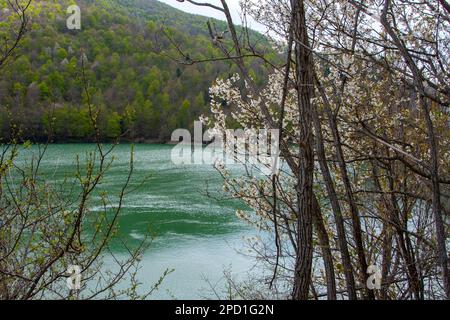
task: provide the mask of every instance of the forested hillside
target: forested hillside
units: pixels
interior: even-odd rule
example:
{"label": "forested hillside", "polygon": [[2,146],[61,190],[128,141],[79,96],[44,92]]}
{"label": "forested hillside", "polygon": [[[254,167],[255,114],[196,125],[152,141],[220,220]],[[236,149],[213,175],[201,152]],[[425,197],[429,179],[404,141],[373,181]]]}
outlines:
{"label": "forested hillside", "polygon": [[[155,0],[103,0],[99,1],[85,0],[76,2],[81,8],[82,30],[68,30],[66,26],[66,10],[73,1],[35,1],[30,9],[32,17],[31,30],[23,42],[16,59],[0,71],[0,137],[5,140],[17,135],[24,139],[42,141],[50,138],[56,142],[79,141],[91,141],[93,129],[90,123],[84,85],[88,85],[92,102],[100,111],[98,120],[103,140],[109,140],[121,135],[127,140],[138,141],[167,141],[172,131],[178,127],[189,128],[200,114],[207,112],[209,96],[208,88],[217,77],[227,77],[234,72],[234,66],[229,62],[190,64],[179,64],[180,55],[174,44],[191,52],[198,59],[206,59],[220,55],[207,34],[206,18],[181,12]],[[263,79],[266,72],[266,66],[249,61],[255,79]],[[0,34],[9,32],[3,24],[8,18],[9,13],[3,9],[0,27]],[[83,59],[87,81],[82,81],[82,63]],[[5,1],[1,0],[1,7],[6,8]],[[219,30],[222,23],[215,21]]]}

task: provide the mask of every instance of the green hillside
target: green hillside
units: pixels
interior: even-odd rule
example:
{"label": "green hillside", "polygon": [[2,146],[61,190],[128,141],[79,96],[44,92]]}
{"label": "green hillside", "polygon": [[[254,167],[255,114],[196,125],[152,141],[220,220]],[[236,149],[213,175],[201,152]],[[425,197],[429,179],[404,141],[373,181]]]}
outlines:
{"label": "green hillside", "polygon": [[[82,8],[82,29],[78,31],[66,29],[67,8],[74,1],[33,1],[31,29],[23,41],[19,56],[6,67],[0,70],[0,137],[5,141],[18,133],[25,140],[44,141],[51,137],[53,141],[91,141],[93,136],[93,129],[89,120],[81,73],[81,57],[85,55],[86,71],[92,103],[100,109],[99,121],[102,137],[106,141],[122,135],[124,139],[134,141],[167,141],[172,131],[178,127],[189,128],[199,115],[208,111],[209,87],[216,77],[227,77],[237,69],[229,62],[183,65],[173,59],[180,57],[179,52],[161,31],[163,27],[174,42],[195,59],[205,59],[221,55],[208,38],[206,23],[207,18],[185,13],[154,0],[85,0],[75,2]],[[256,61],[248,61],[256,79],[263,79],[267,68]],[[8,15],[4,13],[0,18],[0,33],[5,32]],[[261,43],[265,41],[260,34],[254,33],[253,37]],[[216,21],[217,29],[225,29],[224,23]],[[5,0],[0,0],[2,7],[6,7]]]}

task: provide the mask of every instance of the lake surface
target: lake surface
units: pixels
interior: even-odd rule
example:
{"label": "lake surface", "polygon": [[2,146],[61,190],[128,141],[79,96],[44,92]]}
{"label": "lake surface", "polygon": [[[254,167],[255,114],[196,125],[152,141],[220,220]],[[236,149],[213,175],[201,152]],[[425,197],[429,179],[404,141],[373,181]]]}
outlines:
{"label": "lake surface", "polygon": [[[222,188],[222,179],[216,170],[210,165],[196,165],[176,166],[172,164],[170,157],[172,146],[162,145],[135,145],[135,169],[132,184],[137,187],[145,176],[150,176],[145,183],[126,197],[119,222],[119,232],[118,236],[129,243],[138,243],[150,229],[156,237],[143,257],[139,278],[146,288],[150,288],[166,269],[175,269],[166,279],[158,292],[151,297],[155,299],[194,299],[214,297],[205,278],[220,291],[224,283],[223,270],[231,268],[233,274],[240,276],[251,270],[254,264],[252,259],[240,253],[246,249],[244,238],[257,235],[257,231],[236,218],[235,212],[237,208],[248,209],[237,201],[220,201],[207,195],[207,190],[216,192]],[[48,181],[60,182],[75,171],[74,166],[77,155],[83,156],[88,151],[94,150],[95,146],[88,144],[69,144],[65,145],[50,145],[42,162],[42,172]],[[117,194],[126,178],[130,153],[130,145],[118,145],[114,151],[115,161],[100,187],[99,191],[105,191],[112,195]],[[125,253],[119,241],[115,241],[112,246],[114,253],[119,256]],[[24,153],[26,155],[36,151],[36,146]],[[94,205],[92,211],[102,210]]]}

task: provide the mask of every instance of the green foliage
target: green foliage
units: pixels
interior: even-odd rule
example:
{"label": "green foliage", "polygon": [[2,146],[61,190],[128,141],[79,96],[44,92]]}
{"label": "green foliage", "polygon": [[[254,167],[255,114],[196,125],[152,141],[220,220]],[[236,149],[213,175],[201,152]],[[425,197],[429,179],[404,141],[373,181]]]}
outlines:
{"label": "green foliage", "polygon": [[[103,140],[110,140],[120,135],[129,140],[138,141],[154,140],[167,141],[173,130],[179,127],[189,128],[200,115],[208,112],[209,95],[208,88],[217,77],[229,77],[231,70],[229,64],[216,62],[187,65],[181,64],[168,57],[179,57],[179,53],[165,36],[159,33],[164,27],[182,49],[196,58],[206,59],[215,56],[221,56],[220,52],[211,44],[205,23],[206,18],[185,13],[153,0],[102,0],[98,1],[82,0],[77,2],[82,9],[82,31],[70,31],[64,26],[67,15],[65,10],[73,1],[40,2],[34,0],[31,10],[33,18],[32,28],[22,47],[21,55],[0,73],[0,105],[4,106],[0,111],[0,118],[5,120],[8,112],[15,114],[12,121],[21,128],[25,139],[36,140],[47,139],[50,132],[57,141],[91,141],[92,129],[86,113],[87,100],[81,78],[81,61],[84,56],[86,76],[94,104],[102,113],[98,120]],[[265,73],[264,66],[251,62],[253,76],[264,78]],[[10,134],[8,125],[3,124],[0,128],[0,137],[7,138]],[[216,22],[219,29],[226,27],[222,22]]]}
{"label": "green foliage", "polygon": [[93,130],[89,116],[89,110],[85,108],[78,110],[76,107],[64,106],[51,111],[49,111],[44,115],[43,120],[47,132],[53,132],[57,139],[62,140],[77,140],[92,137],[94,131]]}

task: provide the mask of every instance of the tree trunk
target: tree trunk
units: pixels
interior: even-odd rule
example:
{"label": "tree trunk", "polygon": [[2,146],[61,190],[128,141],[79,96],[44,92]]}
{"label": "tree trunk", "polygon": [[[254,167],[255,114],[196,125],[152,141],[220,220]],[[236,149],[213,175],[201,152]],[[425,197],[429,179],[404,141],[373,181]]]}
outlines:
{"label": "tree trunk", "polygon": [[313,193],[313,179],[314,161],[312,143],[312,128],[311,130],[312,116],[311,100],[313,81],[312,72],[313,64],[312,53],[309,47],[307,28],[306,24],[304,0],[291,0],[291,6],[294,13],[294,31],[295,49],[296,75],[298,92],[299,124],[299,166],[297,172],[297,200],[298,206],[297,229],[297,249],[294,276],[293,294],[292,295],[294,300],[304,300],[308,299],[311,281],[312,259],[313,246],[312,239]]}
{"label": "tree trunk", "polygon": [[321,248],[323,259],[326,276],[327,286],[327,296],[328,300],[336,300],[337,298],[335,276],[333,259],[331,251],[330,243],[328,234],[326,230],[321,211],[319,202],[315,196],[313,202],[313,208],[314,212],[313,219],[315,227],[317,234],[318,241]]}
{"label": "tree trunk", "polygon": [[[342,179],[345,189],[345,195],[350,208],[353,231],[353,235],[357,252],[362,282],[365,287],[369,276],[367,272],[368,267],[363,242],[359,210],[353,196],[353,192],[348,174],[347,167],[344,156],[339,132],[335,117],[330,107],[327,103],[323,103],[326,111],[332,133],[334,146],[339,166]],[[373,290],[366,289],[366,297],[370,300],[375,298]]]}
{"label": "tree trunk", "polygon": [[[357,300],[356,288],[350,254],[348,249],[348,245],[345,230],[344,220],[332,177],[327,163],[323,139],[322,128],[317,110],[313,107],[313,121],[315,129],[316,151],[321,171],[326,187],[329,200],[330,201],[335,220],[338,242],[346,283],[348,298],[351,300]],[[316,83],[321,91],[320,83]]]}

